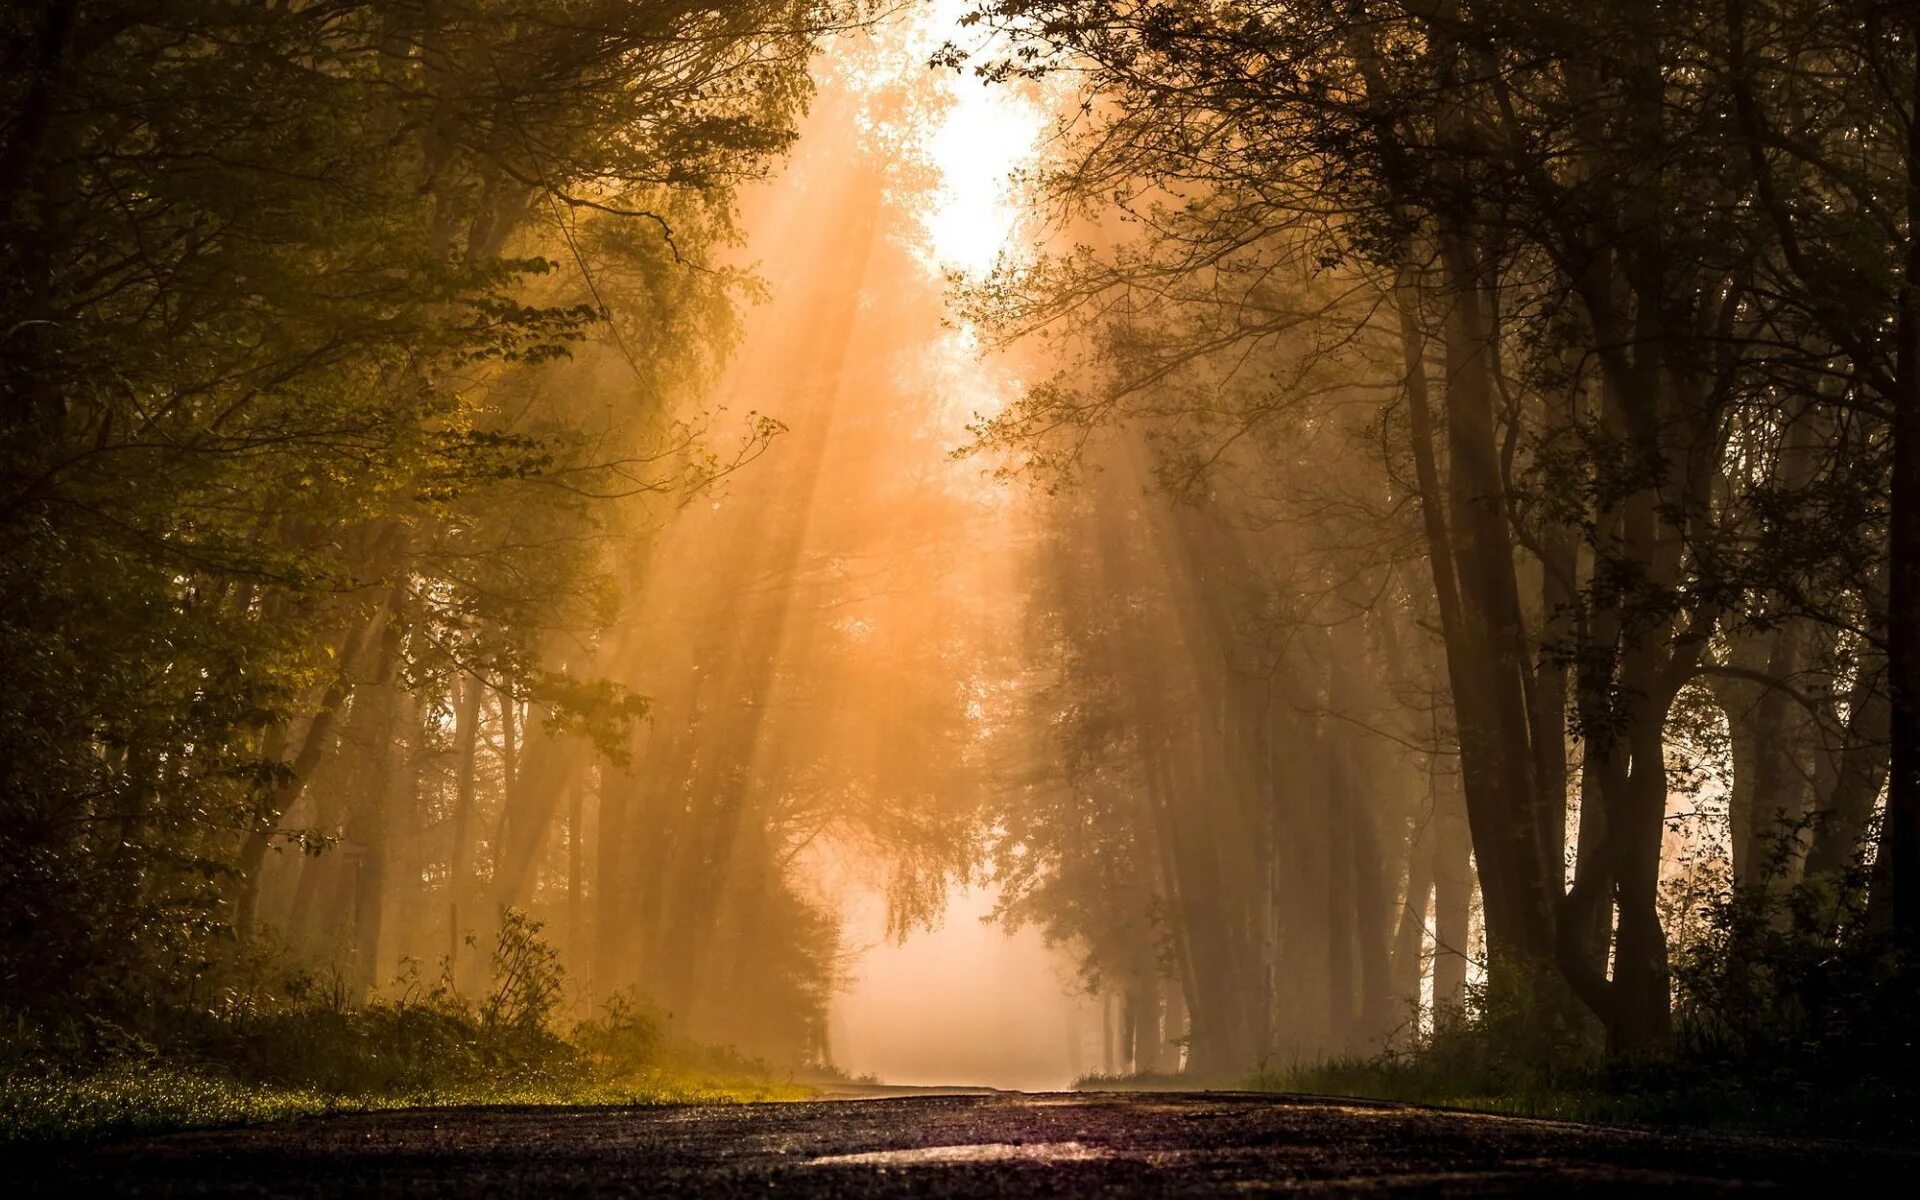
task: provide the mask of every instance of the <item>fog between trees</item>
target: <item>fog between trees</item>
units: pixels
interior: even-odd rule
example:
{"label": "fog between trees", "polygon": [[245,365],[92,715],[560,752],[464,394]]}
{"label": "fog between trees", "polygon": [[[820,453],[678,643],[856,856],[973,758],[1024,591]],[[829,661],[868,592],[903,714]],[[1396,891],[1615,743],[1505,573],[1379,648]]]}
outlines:
{"label": "fog between trees", "polygon": [[1040,930],[1105,1012],[1095,1070],[1237,1080],[1264,1066],[1427,1047],[1478,1030],[1524,1061],[1897,1057],[1919,923],[1920,247],[1920,28],[1905,4],[1623,4],[1572,14],[1507,3],[709,3],[224,4],[16,5],[4,27],[5,418],[0,570],[0,998],[21,1021],[84,1042],[89,1021],[163,1044],[179,1028],[297,1004],[318,985],[347,1007],[431,985],[477,1002],[498,987],[499,946],[546,944],[565,973],[543,1015],[645,1005],[677,1034],[799,1069],[833,1065],[827,1011],[860,962],[839,921],[849,888],[880,892],[895,937],[938,923],[955,884],[990,889],[999,923]]}

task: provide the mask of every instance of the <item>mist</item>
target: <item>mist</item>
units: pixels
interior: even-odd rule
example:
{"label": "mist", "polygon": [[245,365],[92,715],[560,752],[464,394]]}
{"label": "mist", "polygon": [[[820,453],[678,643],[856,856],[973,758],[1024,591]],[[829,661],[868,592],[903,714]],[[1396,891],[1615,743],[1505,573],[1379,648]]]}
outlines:
{"label": "mist", "polygon": [[209,1063],[243,1083],[353,1096],[770,1097],[865,1087],[1246,1087],[1482,1100],[1730,1080],[1760,1096],[1912,1058],[1899,1021],[1920,947],[1920,358],[1910,31],[1798,4],[1621,16],[1306,3],[585,3],[565,7],[454,5],[96,8],[11,23],[0,155],[6,266],[0,650],[13,677],[0,702],[0,1013],[20,1030],[13,1063]]}

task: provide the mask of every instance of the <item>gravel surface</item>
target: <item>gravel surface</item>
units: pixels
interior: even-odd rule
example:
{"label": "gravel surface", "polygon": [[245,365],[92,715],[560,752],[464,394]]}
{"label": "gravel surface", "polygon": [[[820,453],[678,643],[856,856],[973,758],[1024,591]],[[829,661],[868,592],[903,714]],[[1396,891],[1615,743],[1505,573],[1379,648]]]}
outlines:
{"label": "gravel surface", "polygon": [[1920,1154],[1834,1143],[1625,1130],[1320,1098],[1222,1094],[991,1094],[909,1096],[730,1106],[430,1109],[334,1117],[127,1141],[0,1160],[0,1197],[88,1195],[291,1197],[382,1195],[412,1197],[864,1197],[869,1196],[968,1197],[1208,1195],[1280,1192],[1457,1196],[1686,1194],[1758,1189],[1813,1195],[1913,1194]]}

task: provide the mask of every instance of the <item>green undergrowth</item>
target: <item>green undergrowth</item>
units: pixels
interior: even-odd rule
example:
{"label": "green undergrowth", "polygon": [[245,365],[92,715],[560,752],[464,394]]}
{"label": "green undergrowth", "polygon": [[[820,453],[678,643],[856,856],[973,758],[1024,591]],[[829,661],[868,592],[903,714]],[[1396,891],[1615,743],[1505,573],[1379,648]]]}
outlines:
{"label": "green undergrowth", "polygon": [[1764,1042],[1732,1038],[1726,1025],[1707,1025],[1688,1011],[1669,1054],[1659,1058],[1608,1058],[1595,1044],[1558,1038],[1550,1049],[1533,1042],[1510,1021],[1489,1017],[1481,1010],[1411,1048],[1368,1057],[1337,1058],[1262,1071],[1245,1085],[1253,1090],[1365,1098],[1528,1117],[1614,1124],[1892,1141],[1911,1139],[1920,1128],[1911,1054],[1895,1035],[1884,1039],[1861,1036],[1852,1048],[1826,1038],[1776,1037]]}
{"label": "green undergrowth", "polygon": [[1245,1085],[1252,1090],[1385,1100],[1532,1118],[1742,1132],[1813,1135],[1878,1140],[1908,1137],[1915,1131],[1912,1095],[1890,1081],[1872,1078],[1808,1080],[1754,1078],[1686,1062],[1628,1069],[1599,1067],[1522,1076],[1500,1071],[1476,1071],[1423,1061],[1416,1055],[1393,1055],[1372,1059],[1343,1059],[1260,1073]]}
{"label": "green undergrowth", "polygon": [[539,937],[540,925],[510,912],[492,956],[492,983],[474,998],[461,995],[447,970],[428,980],[411,966],[379,997],[358,997],[332,973],[255,967],[242,981],[213,987],[201,1003],[156,1004],[52,1022],[25,1011],[0,1014],[0,1147],[18,1149],[36,1144],[404,1107],[472,1105],[599,1105],[786,1100],[812,1095],[813,1089],[760,1059],[680,1037],[644,997],[623,993],[604,998],[585,1016],[569,1016],[556,957]]}
{"label": "green undergrowth", "polygon": [[1393,1102],[1537,1119],[1621,1125],[1848,1138],[1879,1141],[1907,1140],[1920,1131],[1914,1108],[1920,1097],[1904,1084],[1878,1076],[1812,1079],[1682,1061],[1628,1068],[1594,1063],[1575,1069],[1518,1069],[1490,1054],[1478,1062],[1399,1051],[1373,1058],[1343,1058],[1262,1071],[1248,1078],[1203,1078],[1187,1075],[1088,1075],[1073,1085],[1081,1091],[1244,1091]]}
{"label": "green undergrowth", "polygon": [[732,1103],[802,1099],[814,1093],[809,1086],[753,1076],[704,1076],[657,1070],[612,1080],[478,1082],[415,1091],[342,1093],[284,1084],[249,1082],[205,1069],[149,1064],[117,1066],[82,1074],[62,1071],[0,1077],[0,1145],[15,1150],[32,1145],[249,1124],[339,1113],[420,1107],[548,1105],[579,1106],[681,1103]]}
{"label": "green undergrowth", "polygon": [[124,1065],[79,1074],[63,1070],[30,1074],[14,1073],[0,1079],[0,1143],[10,1148],[111,1136],[250,1123],[381,1107],[383,1102],[371,1096],[348,1097],[284,1086],[246,1083],[216,1074],[161,1065]]}
{"label": "green undergrowth", "polygon": [[1405,1048],[1369,1058],[1341,1059],[1266,1071],[1251,1082],[1260,1090],[1364,1097],[1544,1118],[1907,1142],[1920,1133],[1920,1037],[1912,1015],[1920,1011],[1920,969],[1865,907],[1867,869],[1862,865],[1844,880],[1795,884],[1791,889],[1735,888],[1723,874],[1683,878],[1670,886],[1663,918],[1672,938],[1673,1035],[1659,1057],[1623,1058],[1605,1055],[1598,1024],[1569,1003],[1492,1005],[1483,988],[1470,989],[1465,1010]]}

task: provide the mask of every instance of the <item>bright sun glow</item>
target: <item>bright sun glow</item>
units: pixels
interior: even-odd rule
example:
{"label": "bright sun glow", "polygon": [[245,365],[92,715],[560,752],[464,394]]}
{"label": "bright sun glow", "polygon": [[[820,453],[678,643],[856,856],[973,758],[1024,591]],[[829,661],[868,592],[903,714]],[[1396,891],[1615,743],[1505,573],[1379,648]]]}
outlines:
{"label": "bright sun glow", "polygon": [[[905,218],[897,236],[936,290],[947,275],[979,280],[1037,243],[1019,176],[1039,160],[1052,112],[1043,88],[989,85],[972,73],[930,68],[928,63],[949,41],[975,52],[992,53],[979,30],[962,26],[967,0],[935,0],[902,20],[835,48],[821,77],[858,100],[853,120],[863,151],[889,163],[888,198]],[[984,348],[979,330],[952,318],[945,326],[928,328],[897,358],[890,383],[902,393],[926,398],[933,427],[951,448],[970,440],[969,425],[1002,409],[1023,387],[1012,366]],[[982,508],[1004,508],[1010,497],[971,463],[948,464],[953,487]]]}
{"label": "bright sun glow", "polygon": [[1032,162],[1046,119],[1036,104],[1022,95],[984,86],[978,80],[949,75],[943,80],[951,101],[925,138],[925,150],[941,180],[922,219],[929,257],[939,268],[979,276],[991,270],[1020,227],[1021,214],[1010,175]]}
{"label": "bright sun glow", "polygon": [[984,49],[980,31],[961,26],[968,0],[939,0],[921,7],[914,17],[882,28],[865,41],[841,47],[824,73],[866,100],[856,121],[865,136],[904,168],[917,216],[915,248],[920,261],[936,273],[955,271],[976,277],[990,271],[1002,254],[1012,251],[1023,233],[1020,202],[1011,176],[1034,163],[1048,121],[1045,106],[1030,89],[990,85],[970,73],[929,68],[928,61],[949,41],[974,51]]}

